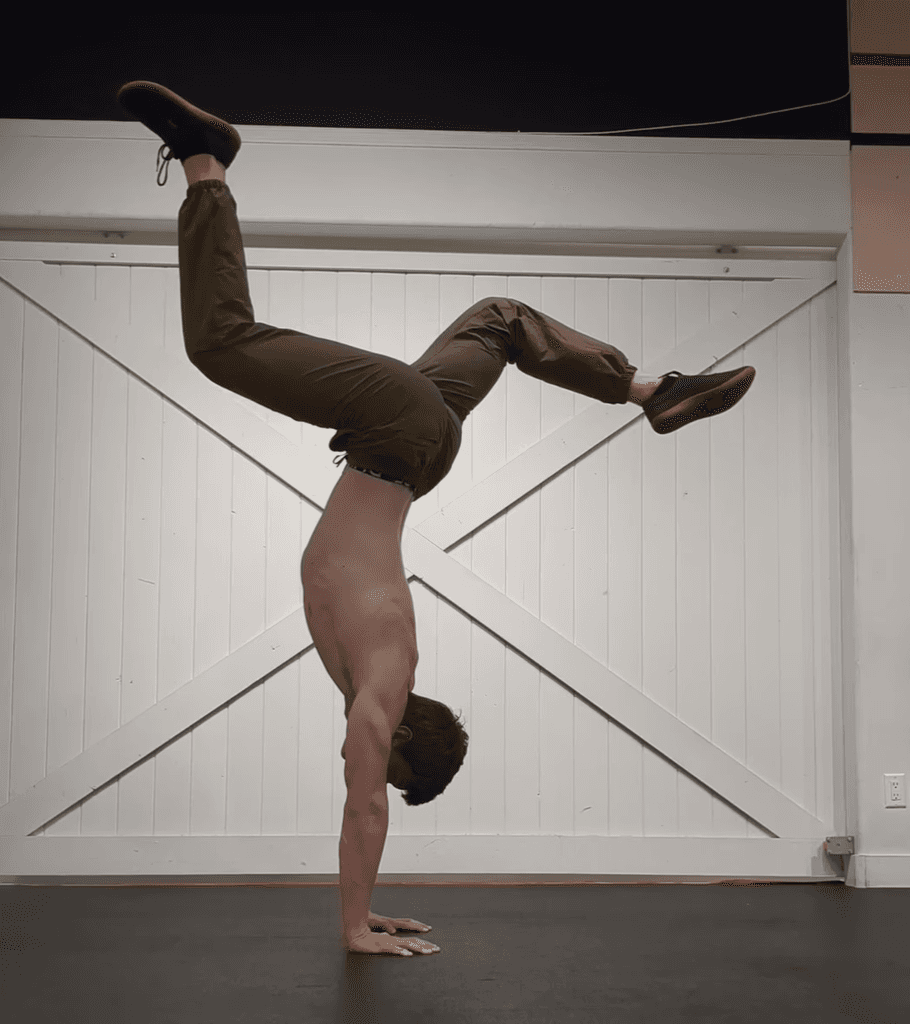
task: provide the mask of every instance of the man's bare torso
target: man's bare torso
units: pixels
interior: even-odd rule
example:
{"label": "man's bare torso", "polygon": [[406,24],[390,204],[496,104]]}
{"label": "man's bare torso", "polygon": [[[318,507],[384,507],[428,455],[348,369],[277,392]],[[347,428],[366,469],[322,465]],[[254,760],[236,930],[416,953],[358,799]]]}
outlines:
{"label": "man's bare torso", "polygon": [[401,535],[413,494],[406,488],[347,468],[337,483],[303,555],[301,567],[306,618],[313,639],[327,672],[344,695],[346,716],[360,686],[367,675],[371,657],[376,651],[402,645],[417,658],[414,610],[401,555]]}

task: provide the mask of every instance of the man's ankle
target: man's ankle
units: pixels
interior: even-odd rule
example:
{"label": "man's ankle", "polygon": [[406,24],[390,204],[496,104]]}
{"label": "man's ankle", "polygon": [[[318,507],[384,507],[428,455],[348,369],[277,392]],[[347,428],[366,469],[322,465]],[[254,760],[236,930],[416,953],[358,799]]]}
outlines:
{"label": "man's ankle", "polygon": [[628,400],[630,402],[641,405],[653,396],[660,384],[663,378],[646,377],[642,380],[636,379],[641,376],[637,372],[631,384]]}
{"label": "man's ankle", "polygon": [[196,154],[182,161],[183,168],[189,185],[202,180],[218,180],[225,183],[226,168],[211,154]]}

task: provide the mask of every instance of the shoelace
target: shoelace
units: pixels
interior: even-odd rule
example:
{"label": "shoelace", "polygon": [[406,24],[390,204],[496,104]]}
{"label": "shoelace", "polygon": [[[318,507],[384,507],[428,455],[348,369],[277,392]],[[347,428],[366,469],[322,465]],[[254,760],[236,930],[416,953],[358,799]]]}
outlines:
{"label": "shoelace", "polygon": [[[168,175],[168,162],[175,158],[175,154],[169,150],[167,156],[163,156],[165,148],[168,148],[166,143],[160,147],[158,154],[158,158],[156,162],[156,170],[158,170],[158,178],[160,179],[162,169],[164,172],[164,181],[158,180],[158,185],[162,186],[166,183]],[[161,167],[159,169],[159,163],[161,163]]]}

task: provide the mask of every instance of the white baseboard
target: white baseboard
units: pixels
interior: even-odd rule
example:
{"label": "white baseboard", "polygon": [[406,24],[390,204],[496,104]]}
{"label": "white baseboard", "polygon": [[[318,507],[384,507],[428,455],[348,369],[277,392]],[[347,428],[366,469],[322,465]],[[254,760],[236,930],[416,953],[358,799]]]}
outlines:
{"label": "white baseboard", "polygon": [[[851,887],[910,887],[910,856],[856,855],[844,861],[826,854],[819,839],[758,839],[699,837],[505,836],[388,836],[377,885],[476,884],[563,884],[639,882],[709,884],[727,880],[793,882],[843,881]],[[0,837],[0,884],[94,885],[175,883],[196,884],[338,884],[338,836],[304,836]]]}

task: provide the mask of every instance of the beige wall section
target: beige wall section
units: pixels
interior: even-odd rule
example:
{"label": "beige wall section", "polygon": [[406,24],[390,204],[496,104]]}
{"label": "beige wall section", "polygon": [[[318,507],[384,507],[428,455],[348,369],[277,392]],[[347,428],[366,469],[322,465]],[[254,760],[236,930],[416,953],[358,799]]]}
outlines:
{"label": "beige wall section", "polygon": [[[910,541],[903,526],[909,500],[907,476],[900,472],[910,425],[909,305],[906,295],[853,295],[850,244],[850,156],[847,142],[665,140],[251,128],[240,127],[245,145],[228,175],[245,235],[341,240],[348,246],[445,239],[489,249],[550,243],[564,253],[584,245],[621,245],[738,246],[741,252],[723,263],[747,262],[750,246],[838,246],[837,375],[828,395],[838,401],[839,430],[839,493],[845,749],[846,830],[858,838],[850,880],[859,885],[910,884],[910,831],[907,810],[884,810],[883,772],[908,772],[907,630]],[[155,185],[155,139],[137,124],[1,121],[0,131],[0,240],[31,230],[126,231],[160,233],[173,245],[177,210],[186,190],[181,168],[173,163],[166,188]],[[24,842],[55,841],[0,839],[0,869],[22,874]],[[12,635],[8,628],[0,640],[7,695],[12,671]],[[210,449],[208,466],[226,482],[223,454]],[[240,739],[250,723],[230,718],[223,726]],[[219,552],[214,537],[205,554],[215,569]],[[241,460],[235,486],[253,482]],[[18,429],[4,408],[5,436]],[[2,506],[4,533],[16,510]],[[182,422],[165,420],[165,431],[183,431]],[[3,575],[15,563],[3,549]],[[234,793],[242,801],[244,781],[236,779]],[[8,736],[9,704],[0,710]],[[679,860],[680,874],[699,858]],[[628,865],[642,854],[629,846]],[[251,636],[264,624],[245,623]],[[135,235],[117,242],[126,251]]]}
{"label": "beige wall section", "polygon": [[[855,146],[851,153],[851,182],[853,205],[853,287],[856,292],[910,293],[910,150],[905,146]],[[852,53],[866,56],[870,63],[852,64],[850,70],[852,131],[856,133],[910,135],[910,62],[905,55],[910,54],[910,0],[851,0],[850,44]],[[903,63],[878,61],[879,55],[903,57]]]}

